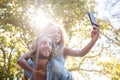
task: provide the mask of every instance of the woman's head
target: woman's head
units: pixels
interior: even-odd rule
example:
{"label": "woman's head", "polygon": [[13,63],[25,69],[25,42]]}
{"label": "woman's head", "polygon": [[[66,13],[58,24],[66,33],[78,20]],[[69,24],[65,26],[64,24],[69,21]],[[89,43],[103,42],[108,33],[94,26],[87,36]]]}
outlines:
{"label": "woman's head", "polygon": [[63,46],[64,44],[64,39],[63,32],[61,28],[52,23],[50,23],[46,26],[45,26],[43,31],[45,32],[43,33],[46,33],[52,36],[54,40],[56,45]]}
{"label": "woman's head", "polygon": [[42,35],[38,37],[32,45],[31,50],[30,48],[31,54],[31,56],[33,60],[37,58],[37,57],[46,59],[47,58],[51,59],[51,58],[55,56],[54,50],[55,52],[55,47],[53,39],[52,40],[51,36],[47,35]]}

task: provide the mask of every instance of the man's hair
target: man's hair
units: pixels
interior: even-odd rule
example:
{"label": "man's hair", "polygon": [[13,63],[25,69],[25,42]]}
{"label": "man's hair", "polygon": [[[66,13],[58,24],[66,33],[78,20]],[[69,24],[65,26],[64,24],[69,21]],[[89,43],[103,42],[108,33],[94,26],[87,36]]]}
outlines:
{"label": "man's hair", "polygon": [[30,48],[30,56],[33,61],[35,61],[37,57],[36,58],[37,54],[37,51],[39,47],[38,47],[41,40],[44,36],[49,37],[52,41],[52,51],[49,57],[49,59],[53,59],[51,58],[55,57],[55,44],[51,36],[49,35],[43,35],[45,34],[38,36],[32,44]]}

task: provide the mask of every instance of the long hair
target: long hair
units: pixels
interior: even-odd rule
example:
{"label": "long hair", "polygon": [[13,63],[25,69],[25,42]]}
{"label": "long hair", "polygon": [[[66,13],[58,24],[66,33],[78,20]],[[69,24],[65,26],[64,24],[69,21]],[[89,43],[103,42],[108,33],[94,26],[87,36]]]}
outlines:
{"label": "long hair", "polygon": [[49,28],[54,26],[54,27],[58,28],[59,32],[60,30],[61,39],[59,43],[56,45],[59,46],[62,48],[63,47],[65,42],[67,42],[65,40],[66,34],[64,28],[59,26],[54,23],[51,22],[49,23],[45,26],[43,30],[45,34],[46,33],[47,33]]}
{"label": "long hair", "polygon": [[49,60],[53,58],[54,56],[55,58],[55,44],[51,36],[49,35],[43,35],[45,34],[41,35],[35,39],[35,40],[32,44],[30,50],[30,56],[33,61],[35,61],[38,56],[39,53],[38,52],[39,44],[41,40],[44,36],[49,37],[52,41],[52,52],[50,53]]}

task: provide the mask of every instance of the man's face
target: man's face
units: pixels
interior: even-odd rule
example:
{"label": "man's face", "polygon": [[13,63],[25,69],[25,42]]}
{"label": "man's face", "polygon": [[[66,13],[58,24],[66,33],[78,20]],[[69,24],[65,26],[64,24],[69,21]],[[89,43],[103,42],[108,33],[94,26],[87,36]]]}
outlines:
{"label": "man's face", "polygon": [[41,39],[39,46],[39,50],[40,54],[39,55],[44,58],[48,58],[50,55],[52,51],[52,41],[49,37],[45,36]]}

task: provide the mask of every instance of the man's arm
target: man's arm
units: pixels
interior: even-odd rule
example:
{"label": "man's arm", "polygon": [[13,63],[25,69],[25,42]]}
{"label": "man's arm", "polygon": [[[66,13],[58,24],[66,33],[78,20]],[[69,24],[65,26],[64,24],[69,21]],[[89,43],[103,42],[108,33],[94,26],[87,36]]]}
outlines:
{"label": "man's arm", "polygon": [[17,61],[17,62],[21,67],[22,68],[32,73],[34,70],[28,63],[27,61],[30,57],[30,53],[28,51],[27,53],[20,57]]}
{"label": "man's arm", "polygon": [[25,74],[24,76],[24,80],[28,80],[28,78]]}

